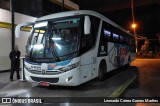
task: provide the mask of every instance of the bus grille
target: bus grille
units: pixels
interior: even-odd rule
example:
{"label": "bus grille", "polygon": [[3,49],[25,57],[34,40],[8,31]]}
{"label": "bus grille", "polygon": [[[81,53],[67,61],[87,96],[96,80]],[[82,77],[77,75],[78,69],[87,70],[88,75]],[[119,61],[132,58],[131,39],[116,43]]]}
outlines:
{"label": "bus grille", "polygon": [[31,76],[32,80],[38,82],[43,81],[53,83],[57,83],[59,80],[59,78],[43,78],[35,77]]}
{"label": "bus grille", "polygon": [[[61,71],[45,71],[47,72],[43,75],[54,75],[62,73]],[[41,74],[42,76],[42,72],[39,70],[28,70],[30,73],[35,74]]]}

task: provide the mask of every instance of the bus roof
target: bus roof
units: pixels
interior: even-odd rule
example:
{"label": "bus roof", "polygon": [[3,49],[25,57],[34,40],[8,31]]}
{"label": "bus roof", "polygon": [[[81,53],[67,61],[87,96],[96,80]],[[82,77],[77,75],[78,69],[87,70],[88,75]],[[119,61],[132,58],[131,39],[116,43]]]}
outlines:
{"label": "bus roof", "polygon": [[116,27],[125,32],[132,36],[133,36],[133,35],[120,26],[115,23],[109,19],[102,15],[96,12],[89,10],[75,10],[77,11],[73,11],[61,12],[49,15],[44,16],[37,19],[36,22],[38,21],[42,21],[47,20],[58,18],[71,16],[80,15],[91,15],[99,18],[114,26],[115,27]]}

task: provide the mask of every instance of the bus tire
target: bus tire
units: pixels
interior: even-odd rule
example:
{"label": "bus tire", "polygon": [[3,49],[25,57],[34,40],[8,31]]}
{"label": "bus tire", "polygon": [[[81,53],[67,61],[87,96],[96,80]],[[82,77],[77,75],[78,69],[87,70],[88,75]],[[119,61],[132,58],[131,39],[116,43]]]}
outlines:
{"label": "bus tire", "polygon": [[107,64],[103,61],[102,61],[99,66],[98,75],[98,80],[103,81],[105,78],[106,65]]}

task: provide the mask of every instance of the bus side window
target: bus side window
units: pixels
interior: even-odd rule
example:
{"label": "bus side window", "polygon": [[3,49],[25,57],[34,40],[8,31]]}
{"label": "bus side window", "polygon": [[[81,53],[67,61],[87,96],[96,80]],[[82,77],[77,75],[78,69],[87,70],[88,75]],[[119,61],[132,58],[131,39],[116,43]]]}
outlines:
{"label": "bus side window", "polygon": [[124,41],[124,37],[120,35],[120,43],[122,43],[123,45]]}
{"label": "bus side window", "polygon": [[106,41],[111,41],[111,32],[109,30],[103,29],[103,33],[104,39],[108,40]]}
{"label": "bus side window", "polygon": [[132,45],[132,38],[129,38],[129,42],[128,42],[131,47]]}
{"label": "bus side window", "polygon": [[100,21],[101,20],[93,16],[91,18],[92,24],[90,24],[94,27],[91,28],[91,32],[93,40],[94,43],[92,44],[95,44],[98,33]]}
{"label": "bus side window", "polygon": [[118,43],[119,41],[119,35],[114,33],[113,34],[113,42]]}
{"label": "bus side window", "polygon": [[108,41],[109,43],[112,39],[112,34],[110,30],[110,25],[104,21],[103,20],[102,29],[101,35],[104,36],[100,39],[105,40],[106,43]]}
{"label": "bus side window", "polygon": [[134,37],[131,38],[132,46],[135,46],[135,41]]}
{"label": "bus side window", "polygon": [[128,45],[129,45],[129,39],[126,35],[125,40],[125,44]]}
{"label": "bus side window", "polygon": [[127,37],[125,35],[125,40],[124,41],[127,46]]}

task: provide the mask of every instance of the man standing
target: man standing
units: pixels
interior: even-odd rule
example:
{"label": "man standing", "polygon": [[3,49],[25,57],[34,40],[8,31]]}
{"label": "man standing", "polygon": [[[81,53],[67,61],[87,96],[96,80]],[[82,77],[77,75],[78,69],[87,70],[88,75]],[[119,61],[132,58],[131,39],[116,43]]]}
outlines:
{"label": "man standing", "polygon": [[20,56],[21,52],[18,50],[18,46],[16,44],[14,50],[10,52],[9,56],[11,61],[11,67],[10,80],[13,81],[13,77],[15,69],[17,72],[17,79],[20,79],[19,71],[20,61]]}

